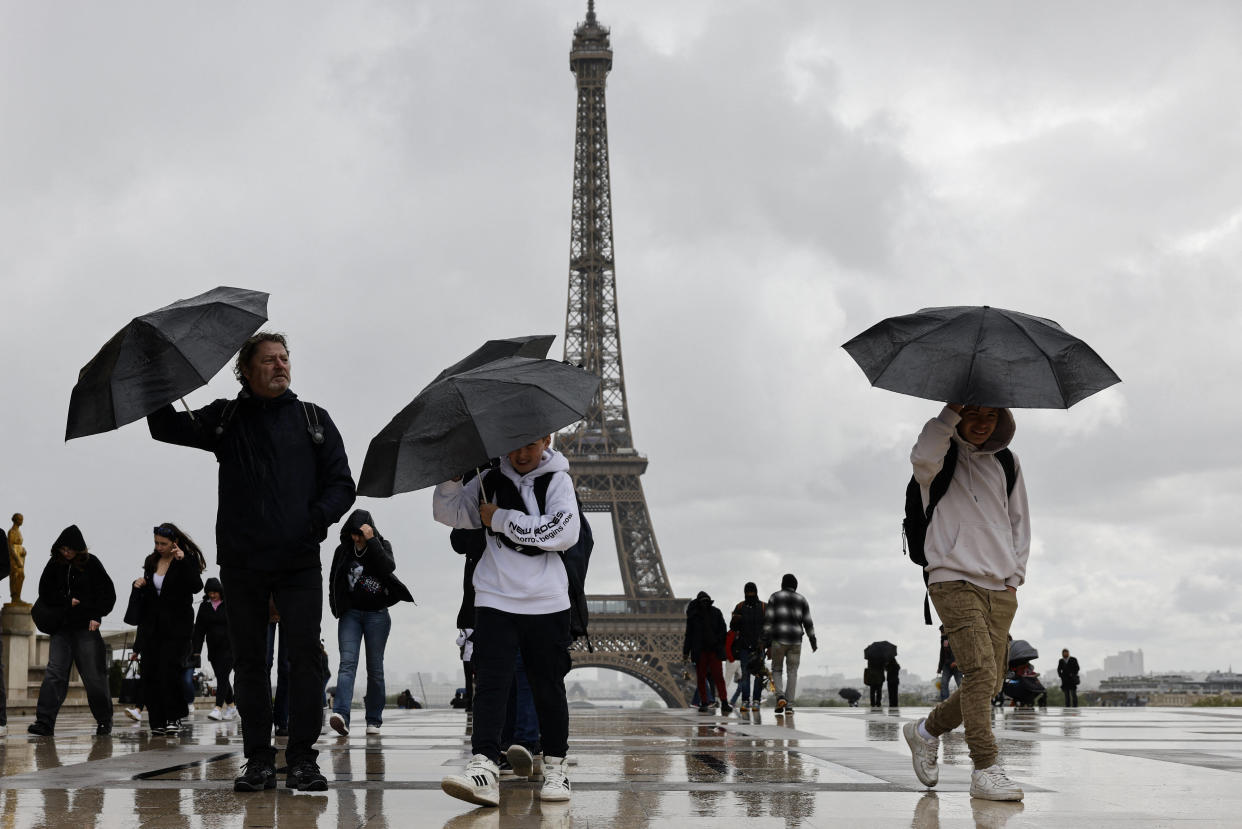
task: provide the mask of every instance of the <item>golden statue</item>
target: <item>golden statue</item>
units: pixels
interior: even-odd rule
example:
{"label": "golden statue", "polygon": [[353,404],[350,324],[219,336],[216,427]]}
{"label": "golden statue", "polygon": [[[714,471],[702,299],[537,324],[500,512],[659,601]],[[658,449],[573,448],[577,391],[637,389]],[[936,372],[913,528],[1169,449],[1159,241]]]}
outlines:
{"label": "golden statue", "polygon": [[8,534],[10,565],[10,581],[12,604],[19,606],[30,606],[21,600],[21,591],[24,581],[24,565],[26,554],[23,544],[23,538],[20,528],[24,520],[22,513],[15,513],[12,517],[13,525]]}

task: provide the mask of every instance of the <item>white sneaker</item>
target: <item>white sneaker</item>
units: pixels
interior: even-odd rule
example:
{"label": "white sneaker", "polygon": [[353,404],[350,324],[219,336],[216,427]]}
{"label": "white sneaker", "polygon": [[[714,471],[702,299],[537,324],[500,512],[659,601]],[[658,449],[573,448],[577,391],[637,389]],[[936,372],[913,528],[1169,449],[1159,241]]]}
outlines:
{"label": "white sneaker", "polygon": [[365,733],[368,735],[373,736],[381,735],[381,727],[377,725],[367,724]]}
{"label": "white sneaker", "polygon": [[506,758],[515,776],[529,778],[533,769],[533,757],[530,751],[520,744],[512,744],[506,751]]}
{"label": "white sneaker", "polygon": [[918,731],[918,727],[926,721],[921,719],[917,722],[908,722],[903,725],[902,732],[911,751],[913,768],[916,775],[920,782],[929,787],[935,786],[938,782],[938,761],[939,741],[937,737],[927,741]]}
{"label": "white sneaker", "polygon": [[223,720],[228,721],[234,720],[237,716],[237,710],[235,704],[229,704],[223,711]]}
{"label": "white sneaker", "polygon": [[212,720],[219,721],[223,720],[223,713],[220,707],[216,706],[208,714],[208,718]]}
{"label": "white sneaker", "polygon": [[133,708],[126,708],[125,712],[128,717],[135,722],[141,722],[142,718],[142,711],[135,707]]}
{"label": "white sneaker", "polygon": [[470,760],[461,774],[442,777],[441,786],[443,791],[453,797],[472,803],[485,806],[498,806],[500,801],[497,764],[493,762],[484,755],[476,754]]}
{"label": "white sneaker", "polygon": [[332,729],[342,736],[348,736],[350,732],[343,716],[337,712],[333,712],[329,718],[328,723]]}
{"label": "white sneaker", "polygon": [[567,774],[567,765],[566,758],[551,756],[544,754],[544,782],[540,792],[540,800],[551,802],[566,802],[570,800],[571,794],[571,786]]}
{"label": "white sneaker", "polygon": [[1008,778],[1003,768],[998,763],[981,770],[972,770],[970,792],[971,797],[997,801],[1017,801],[1023,799],[1024,793],[1020,786]]}

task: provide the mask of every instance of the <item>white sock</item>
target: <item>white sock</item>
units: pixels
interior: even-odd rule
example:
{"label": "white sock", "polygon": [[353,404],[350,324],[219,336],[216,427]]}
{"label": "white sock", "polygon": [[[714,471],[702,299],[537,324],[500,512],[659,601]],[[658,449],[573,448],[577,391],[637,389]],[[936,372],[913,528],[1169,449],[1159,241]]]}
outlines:
{"label": "white sock", "polygon": [[918,721],[917,727],[917,731],[922,738],[929,741],[936,739],[927,730],[925,725],[926,721],[925,719]]}

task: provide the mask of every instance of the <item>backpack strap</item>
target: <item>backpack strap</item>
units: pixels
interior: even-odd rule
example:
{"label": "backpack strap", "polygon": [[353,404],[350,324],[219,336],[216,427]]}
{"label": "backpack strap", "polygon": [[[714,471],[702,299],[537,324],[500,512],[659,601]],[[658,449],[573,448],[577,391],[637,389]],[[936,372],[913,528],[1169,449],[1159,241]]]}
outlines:
{"label": "backpack strap", "polygon": [[312,443],[318,446],[324,444],[324,429],[319,420],[318,413],[318,408],[314,404],[301,400],[303,411],[307,424],[307,430],[310,436]]}
{"label": "backpack strap", "polygon": [[1016,466],[1013,454],[1008,448],[1002,448],[993,455],[1001,465],[1005,475],[1007,488],[1007,495],[1011,495],[1016,483]]}

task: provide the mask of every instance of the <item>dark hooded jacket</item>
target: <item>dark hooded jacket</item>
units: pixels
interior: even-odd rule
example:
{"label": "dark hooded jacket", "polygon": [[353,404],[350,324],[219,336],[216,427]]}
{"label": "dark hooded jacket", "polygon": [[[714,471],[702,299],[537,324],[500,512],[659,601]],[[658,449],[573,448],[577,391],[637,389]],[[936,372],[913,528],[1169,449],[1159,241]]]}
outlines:
{"label": "dark hooded jacket", "polygon": [[203,584],[197,561],[188,555],[182,559],[172,559],[165,574],[162,589],[157,593],[154,582],[158,556],[149,556],[144,563],[143,575],[146,582],[142,588],[130,588],[139,594],[142,607],[142,621],[139,626],[139,639],[149,641],[148,637],[155,636],[165,642],[184,640],[186,647],[192,637],[194,623],[193,596],[202,589]]}
{"label": "dark hooded jacket", "polygon": [[[390,543],[381,536],[368,510],[356,509],[342,525],[339,544],[334,554],[329,577],[329,605],[334,617],[339,618],[351,609],[374,611],[391,606],[400,601],[414,601],[410,591],[395,576],[395,560]],[[351,533],[359,530],[363,524],[369,524],[374,531],[374,536],[368,540],[361,551],[356,551]],[[380,589],[377,593],[363,588],[362,581],[368,577],[378,581]],[[350,582],[350,574],[357,564],[363,568],[352,589]]]}
{"label": "dark hooded jacket", "polygon": [[683,655],[697,663],[701,655],[706,652],[715,653],[719,659],[724,660],[726,655],[725,645],[727,632],[723,615],[719,608],[714,607],[712,599],[706,592],[700,591],[695,600],[691,602],[687,608],[686,630],[683,645]]}
{"label": "dark hooded jacket", "polygon": [[744,600],[736,605],[731,615],[730,630],[737,632],[734,647],[735,652],[740,648],[752,651],[762,649],[766,606],[758,597],[757,593],[748,592]]}
{"label": "dark hooded jacket", "polygon": [[[91,620],[100,621],[114,608],[116,597],[114,585],[98,557],[85,552],[71,563],[57,552],[53,552],[42,573],[39,583],[39,599],[50,607],[68,608],[62,630],[83,630],[88,628]],[[79,600],[79,604],[73,607],[70,601],[75,598]]]}
{"label": "dark hooded jacket", "polygon": [[206,642],[209,662],[232,661],[231,646],[229,641],[227,605],[223,600],[223,589],[218,579],[210,577],[204,586],[204,594],[215,591],[220,593],[222,600],[218,608],[214,607],[209,597],[204,595],[195,619],[191,654],[201,655],[203,644]]}
{"label": "dark hooded jacket", "polygon": [[[156,440],[213,452],[219,464],[216,539],[219,565],[269,571],[302,569],[319,566],[319,547],[331,525],[339,521],[354,501],[356,492],[342,439],[328,413],[317,405],[303,404],[291,390],[273,399],[259,398],[244,390],[233,400],[219,399],[191,415],[166,406],[147,417],[150,432]],[[317,444],[311,435],[317,421],[323,440]]]}

